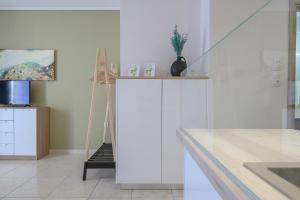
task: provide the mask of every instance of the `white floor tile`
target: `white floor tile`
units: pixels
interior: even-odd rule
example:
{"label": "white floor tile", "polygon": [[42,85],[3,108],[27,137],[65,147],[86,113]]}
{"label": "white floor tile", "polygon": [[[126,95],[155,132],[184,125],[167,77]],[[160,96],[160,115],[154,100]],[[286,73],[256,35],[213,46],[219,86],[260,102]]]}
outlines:
{"label": "white floor tile", "polygon": [[184,200],[184,198],[182,197],[173,197],[173,200]]}
{"label": "white floor tile", "polygon": [[41,198],[3,198],[5,199],[1,199],[4,200],[45,200]]}
{"label": "white floor tile", "polygon": [[8,197],[16,197],[21,198],[19,197],[41,198],[45,198],[49,196],[51,192],[52,192],[58,187],[62,180],[60,179],[45,179],[41,180],[36,178],[33,178],[17,189],[8,195]]}
{"label": "white floor tile", "polygon": [[5,161],[0,161],[0,177],[6,174],[16,168],[18,166],[11,164],[6,164]]}
{"label": "white floor tile", "polygon": [[120,199],[125,198],[131,198],[131,190],[121,190],[119,186],[115,184],[115,180],[112,178],[108,178],[110,179],[101,179],[100,181],[97,185],[91,196],[92,200],[93,198],[97,199],[101,198],[112,199],[116,198]]}
{"label": "white floor tile", "polygon": [[75,177],[71,176],[67,178],[59,185],[59,187],[50,194],[50,198],[52,199],[56,199],[73,198],[88,198],[91,193],[94,189],[99,181],[100,180],[89,180],[83,181],[82,182],[81,177]]}
{"label": "white floor tile", "polygon": [[101,197],[97,198],[92,198],[88,200],[132,200],[131,197]]}
{"label": "white floor tile", "polygon": [[160,199],[164,199],[169,200],[167,199],[172,199],[172,194],[171,190],[133,190],[132,194],[132,198],[135,199],[156,199],[154,198]]}
{"label": "white floor tile", "polygon": [[147,197],[143,198],[132,198],[132,200],[173,200],[173,198],[171,197]]}
{"label": "white floor tile", "polygon": [[172,193],[173,197],[183,197],[183,190],[172,190]]}
{"label": "white floor tile", "polygon": [[[107,179],[116,177],[115,176],[115,170],[113,169],[89,169],[87,173],[87,180],[96,179],[97,179],[97,180],[106,178]],[[82,170],[79,172],[82,173]]]}
{"label": "white floor tile", "polygon": [[88,198],[80,198],[70,197],[72,198],[68,197],[58,198],[54,197],[50,197],[45,200],[88,200]]}
{"label": "white floor tile", "polygon": [[7,178],[0,178],[0,197],[4,197],[8,194],[16,189],[23,184],[26,180],[26,179]]}
{"label": "white floor tile", "polygon": [[46,166],[42,166],[34,164],[19,164],[16,168],[5,174],[1,177],[8,178],[31,178],[35,176],[38,172],[38,171],[42,171],[46,170]]}
{"label": "white floor tile", "polygon": [[83,155],[50,155],[39,161],[0,161],[0,199],[3,200],[182,200],[183,192],[180,190],[121,190],[119,185],[115,185],[115,170],[111,169],[89,169],[87,175],[87,181],[82,181],[83,161],[84,163]]}

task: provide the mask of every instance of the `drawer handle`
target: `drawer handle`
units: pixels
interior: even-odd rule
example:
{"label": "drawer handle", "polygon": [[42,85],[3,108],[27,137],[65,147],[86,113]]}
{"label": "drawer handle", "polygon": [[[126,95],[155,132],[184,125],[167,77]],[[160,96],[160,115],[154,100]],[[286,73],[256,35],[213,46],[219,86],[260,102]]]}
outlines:
{"label": "drawer handle", "polygon": [[3,135],[12,134],[12,132],[11,132],[0,132],[0,134],[5,134]]}
{"label": "drawer handle", "polygon": [[1,120],[0,123],[7,123],[13,120]]}

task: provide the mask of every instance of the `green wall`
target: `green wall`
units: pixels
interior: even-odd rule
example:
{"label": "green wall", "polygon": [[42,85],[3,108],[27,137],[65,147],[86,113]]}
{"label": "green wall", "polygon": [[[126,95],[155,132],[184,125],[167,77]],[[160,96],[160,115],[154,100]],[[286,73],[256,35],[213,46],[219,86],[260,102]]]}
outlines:
{"label": "green wall", "polygon": [[[120,34],[120,17],[118,11],[0,11],[0,49],[25,49],[29,48],[38,49],[56,49],[56,81],[38,81],[32,82],[32,103],[38,105],[43,105],[51,107],[50,146],[53,149],[80,149],[84,148],[90,102],[90,84],[89,79],[92,75],[94,70],[96,49],[98,47],[104,47],[108,48],[108,56],[110,61],[119,64]],[[96,114],[94,119],[93,136],[94,147],[100,144],[104,117],[105,101],[105,91],[102,85],[97,88],[96,105]]]}

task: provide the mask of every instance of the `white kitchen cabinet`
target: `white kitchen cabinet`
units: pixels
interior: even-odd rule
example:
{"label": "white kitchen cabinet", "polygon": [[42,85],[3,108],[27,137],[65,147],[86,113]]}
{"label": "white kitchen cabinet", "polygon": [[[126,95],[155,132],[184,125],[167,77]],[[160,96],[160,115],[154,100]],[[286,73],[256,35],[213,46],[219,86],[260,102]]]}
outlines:
{"label": "white kitchen cabinet", "polygon": [[12,120],[0,120],[0,132],[5,133],[13,132],[14,127],[13,122]]}
{"label": "white kitchen cabinet", "polygon": [[49,113],[50,109],[45,107],[28,107],[24,108],[18,107],[19,108],[9,107],[0,107],[0,158],[8,159],[23,158],[28,158],[39,159],[48,154],[49,150]]}
{"label": "white kitchen cabinet", "polygon": [[14,145],[10,143],[0,143],[0,155],[14,155]]}
{"label": "white kitchen cabinet", "polygon": [[164,80],[163,83],[163,88],[162,111],[162,183],[182,184],[183,180],[183,148],[181,144],[176,136],[176,130],[180,127],[181,123],[181,105],[182,99],[181,92],[182,80]]}
{"label": "white kitchen cabinet", "polygon": [[207,113],[209,109],[207,104],[208,94],[207,79],[189,79],[175,78],[173,79],[117,79],[116,113],[117,141],[117,183],[124,184],[183,184],[183,147],[176,135],[176,130],[180,128],[208,128],[208,115]]}
{"label": "white kitchen cabinet", "polygon": [[16,155],[25,156],[32,156],[36,155],[36,149],[37,143],[36,138],[37,140],[36,133],[36,121],[37,123],[36,114],[36,109],[15,109],[14,112],[15,132],[14,130],[15,138],[15,153]]}
{"label": "white kitchen cabinet", "polygon": [[5,120],[3,121],[9,120],[13,120],[13,109],[7,109],[1,108],[0,111],[0,120]]}
{"label": "white kitchen cabinet", "polygon": [[208,128],[207,101],[208,96],[207,93],[207,80],[163,80],[162,114],[162,184],[183,184],[183,147],[176,134],[176,130],[180,128]]}
{"label": "white kitchen cabinet", "polygon": [[122,183],[157,183],[161,181],[161,80],[118,80],[117,83],[117,160],[117,182]]}

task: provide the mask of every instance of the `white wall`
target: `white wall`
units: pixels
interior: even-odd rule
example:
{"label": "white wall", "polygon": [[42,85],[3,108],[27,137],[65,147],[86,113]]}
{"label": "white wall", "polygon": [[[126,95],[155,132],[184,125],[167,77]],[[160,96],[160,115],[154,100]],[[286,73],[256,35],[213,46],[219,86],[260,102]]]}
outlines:
{"label": "white wall", "polygon": [[189,62],[187,64],[191,64],[197,60],[210,46],[210,0],[186,0],[185,9],[186,7],[186,20],[188,37],[188,41],[186,47],[186,57]]}
{"label": "white wall", "polygon": [[[226,34],[232,30],[239,24],[256,11],[260,7],[270,0],[221,0],[223,1],[217,0],[210,0],[210,18],[211,24],[210,22],[211,43],[212,45],[224,37]],[[283,1],[289,1],[287,0],[280,0]]]}
{"label": "white wall", "polygon": [[[287,0],[273,0],[270,4],[234,32],[227,38],[220,43],[210,52],[206,58],[206,65],[211,73],[211,77],[214,83],[214,128],[281,128],[286,123],[282,123],[286,116],[287,84],[288,56],[288,9],[289,5]],[[210,15],[210,27],[211,45],[213,45],[221,39],[255,11],[255,10],[268,1],[255,0],[251,1],[231,0],[221,1],[215,0],[211,0]],[[279,59],[281,69],[279,73],[280,87],[274,87],[272,78],[273,74],[272,68],[274,64],[273,59]]]}
{"label": "white wall", "polygon": [[157,64],[156,69],[158,75],[170,75],[170,65],[175,61],[176,57],[170,42],[171,35],[175,24],[178,24],[179,31],[186,33],[184,0],[153,0],[149,1],[133,0],[121,0],[121,17],[120,21],[121,25],[121,75],[126,75],[128,65],[133,64],[138,64],[145,65],[146,63],[153,62]]}
{"label": "white wall", "polygon": [[153,62],[157,64],[157,75],[163,76],[170,75],[170,67],[176,57],[170,42],[170,38],[175,24],[178,24],[179,31],[182,33],[188,33],[188,42],[187,42],[182,55],[187,59],[188,65],[194,62],[209,46],[209,0],[154,0],[150,1],[128,0],[121,0],[121,75],[126,75],[126,71],[129,64],[140,64],[144,65],[149,62]]}
{"label": "white wall", "polygon": [[[203,62],[192,62],[206,50],[213,46],[259,8],[266,4],[268,0],[176,0],[153,1],[121,0],[121,53],[122,75],[126,75],[126,68],[129,64],[153,62],[157,63],[158,75],[168,75],[171,64],[176,57],[170,44],[170,38],[174,23],[178,24],[181,32],[189,32],[189,39],[183,55],[188,59],[188,64],[200,69],[199,71],[203,73],[209,72],[214,83],[214,98],[213,102],[214,112],[214,127],[219,128],[281,128],[283,119],[285,115],[287,94],[288,44],[288,0],[273,0],[261,13],[257,14],[213,49],[205,58]],[[273,87],[272,68],[274,58],[281,61],[280,82],[280,87]]]}

